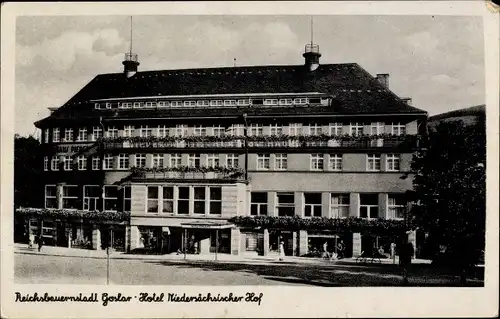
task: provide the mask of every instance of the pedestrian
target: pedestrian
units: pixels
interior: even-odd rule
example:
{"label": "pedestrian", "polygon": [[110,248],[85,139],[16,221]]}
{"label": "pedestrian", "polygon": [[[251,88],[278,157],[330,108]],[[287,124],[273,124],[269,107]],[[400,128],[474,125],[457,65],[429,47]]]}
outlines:
{"label": "pedestrian", "polygon": [[393,241],[390,245],[390,249],[391,259],[393,259],[394,261],[395,255],[396,245]]}
{"label": "pedestrian", "polygon": [[345,249],[345,245],[342,239],[337,245],[337,249],[338,259],[341,259],[345,257],[344,254]]}
{"label": "pedestrian", "polygon": [[282,261],[284,260],[285,253],[284,250],[284,243],[285,242],[281,241],[279,247],[279,260]]}
{"label": "pedestrian", "polygon": [[44,243],[43,242],[42,236],[40,235],[39,234],[37,242],[38,244],[38,252],[40,252],[42,247]]}
{"label": "pedestrian", "polygon": [[325,241],[323,245],[323,258],[330,258],[330,255],[328,251],[328,243]]}
{"label": "pedestrian", "polygon": [[29,236],[29,247],[31,250],[35,241],[35,235],[32,233],[30,233]]}

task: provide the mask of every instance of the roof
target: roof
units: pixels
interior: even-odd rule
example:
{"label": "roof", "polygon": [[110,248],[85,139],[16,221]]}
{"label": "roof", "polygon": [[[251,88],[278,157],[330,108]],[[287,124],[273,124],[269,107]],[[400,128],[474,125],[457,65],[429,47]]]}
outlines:
{"label": "roof", "polygon": [[[318,92],[333,96],[332,108],[325,111],[329,114],[367,114],[418,113],[426,116],[426,112],[409,105],[381,84],[371,75],[356,63],[348,64],[326,64],[313,71],[302,65],[236,67],[191,69],[138,72],[128,79],[123,73],[103,74],[98,75],[61,107],[55,111],[47,118],[36,123],[38,126],[49,120],[80,118],[93,118],[106,115],[102,110],[94,110],[92,100],[116,98],[192,95],[199,95],[265,93],[295,93]],[[145,110],[141,109],[128,113],[124,110],[119,110],[119,117],[126,116],[137,117],[155,112],[159,116],[188,116],[198,113],[218,113],[222,110],[197,110],[189,109]],[[269,112],[261,109],[254,112]]]}

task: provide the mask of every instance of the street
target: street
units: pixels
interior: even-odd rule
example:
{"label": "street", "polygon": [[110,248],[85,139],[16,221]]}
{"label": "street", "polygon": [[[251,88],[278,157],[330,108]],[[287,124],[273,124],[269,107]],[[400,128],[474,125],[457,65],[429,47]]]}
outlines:
{"label": "street", "polygon": [[[110,259],[110,284],[123,285],[306,285],[330,287],[341,286],[400,286],[402,282],[400,267],[393,265],[301,265],[284,262],[278,262],[271,264],[252,264],[205,261],[191,262],[158,260],[159,261],[143,260]],[[15,253],[15,282],[23,284],[106,284],[106,259],[75,257],[53,256]],[[431,267],[420,267],[410,270],[410,286],[459,286],[458,277],[448,274],[444,274]],[[484,282],[477,280],[469,280],[469,286],[482,286]]]}

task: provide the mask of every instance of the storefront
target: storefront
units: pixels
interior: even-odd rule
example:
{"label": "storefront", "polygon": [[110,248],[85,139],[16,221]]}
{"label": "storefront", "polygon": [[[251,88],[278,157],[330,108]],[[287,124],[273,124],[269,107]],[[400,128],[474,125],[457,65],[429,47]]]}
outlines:
{"label": "storefront", "polygon": [[294,238],[293,231],[281,230],[269,230],[269,252],[274,253],[279,253],[279,247],[282,241],[284,245],[285,255],[290,256],[294,255]]}
{"label": "storefront", "polygon": [[309,232],[308,235],[308,253],[314,255],[320,255],[324,252],[325,242],[328,253],[334,253],[332,252],[338,253],[339,244],[343,244],[344,249],[344,258],[352,257],[352,233],[348,232],[341,232],[337,233],[329,232]]}
{"label": "storefront", "polygon": [[182,240],[183,238],[181,252],[185,249],[187,253],[201,254],[212,253],[231,253],[231,229],[234,225],[224,222],[207,222],[200,222],[182,223],[181,227],[183,231]]}

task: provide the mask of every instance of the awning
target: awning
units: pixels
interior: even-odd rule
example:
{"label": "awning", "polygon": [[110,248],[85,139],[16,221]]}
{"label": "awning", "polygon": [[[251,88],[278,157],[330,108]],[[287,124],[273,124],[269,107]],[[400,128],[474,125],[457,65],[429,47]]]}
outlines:
{"label": "awning", "polygon": [[196,229],[200,228],[207,229],[222,229],[233,228],[234,224],[229,223],[225,222],[218,222],[204,221],[201,221],[197,222],[181,223],[181,227],[184,228]]}

